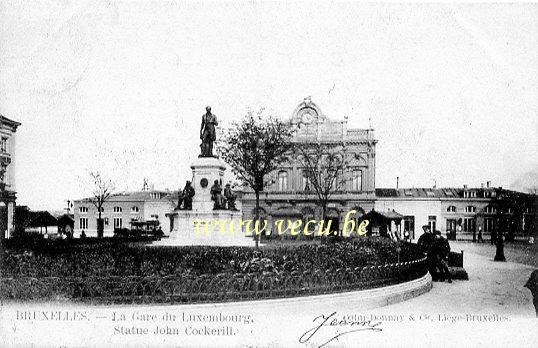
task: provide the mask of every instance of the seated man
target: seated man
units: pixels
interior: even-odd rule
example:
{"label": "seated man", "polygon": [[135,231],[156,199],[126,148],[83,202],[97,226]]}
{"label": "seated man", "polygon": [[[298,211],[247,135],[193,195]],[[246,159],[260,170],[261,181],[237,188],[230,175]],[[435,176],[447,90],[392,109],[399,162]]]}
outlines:
{"label": "seated man", "polygon": [[432,252],[436,263],[436,268],[440,269],[440,280],[443,281],[446,279],[449,283],[452,283],[451,276],[448,267],[447,259],[450,252],[450,246],[447,240],[442,236],[440,231],[435,231],[435,238],[433,242],[432,248]]}
{"label": "seated man", "polygon": [[181,209],[182,204],[183,206],[182,210],[192,210],[192,200],[195,194],[195,190],[194,189],[191,185],[191,181],[186,181],[186,184],[183,190],[179,192],[178,196],[178,209]]}
{"label": "seated man", "polygon": [[237,195],[234,194],[231,188],[231,186],[228,182],[228,184],[226,184],[224,191],[224,196],[226,199],[227,203],[227,207],[228,209],[233,211],[237,211],[237,209],[235,205],[235,200],[236,202]]}
{"label": "seated man", "polygon": [[418,246],[421,250],[427,257],[427,266],[431,276],[434,281],[437,280],[436,264],[437,264],[435,256],[432,250],[433,243],[436,237],[431,233],[429,224],[422,226],[424,232],[419,238],[417,242]]}
{"label": "seated man", "polygon": [[225,209],[225,200],[223,196],[222,195],[222,189],[220,183],[219,185],[219,180],[215,180],[213,185],[210,190],[211,196],[211,198],[214,202],[214,210]]}

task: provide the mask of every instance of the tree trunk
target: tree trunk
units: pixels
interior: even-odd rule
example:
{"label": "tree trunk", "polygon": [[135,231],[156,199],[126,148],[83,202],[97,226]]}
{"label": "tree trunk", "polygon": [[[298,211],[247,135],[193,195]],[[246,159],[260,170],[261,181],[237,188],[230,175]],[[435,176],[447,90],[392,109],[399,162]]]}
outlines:
{"label": "tree trunk", "polygon": [[[324,226],[322,227],[326,228],[327,220],[327,202],[322,202],[322,218],[321,220]],[[328,238],[328,236],[323,237],[322,235],[322,243],[323,241],[327,242]]]}
{"label": "tree trunk", "polygon": [[98,238],[103,238],[104,234],[103,228],[104,230],[104,225],[102,221],[102,216],[101,207],[99,207],[98,209],[98,213],[97,230],[97,234]]}
{"label": "tree trunk", "polygon": [[[259,213],[260,205],[259,201],[260,197],[260,193],[259,190],[255,190],[255,217],[254,226],[256,226],[256,222],[260,221],[259,220]],[[259,235],[257,234],[255,228],[254,231],[254,233],[255,247],[257,251],[259,248]]]}

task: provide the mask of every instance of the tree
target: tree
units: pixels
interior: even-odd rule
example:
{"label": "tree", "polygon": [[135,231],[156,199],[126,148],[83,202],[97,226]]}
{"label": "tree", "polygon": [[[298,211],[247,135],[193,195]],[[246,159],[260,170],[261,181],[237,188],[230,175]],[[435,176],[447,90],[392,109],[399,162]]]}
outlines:
{"label": "tree", "polygon": [[94,184],[92,193],[92,197],[89,198],[89,200],[96,208],[98,212],[97,227],[97,236],[102,239],[104,232],[104,226],[102,217],[103,207],[104,203],[109,199],[113,192],[115,188],[111,180],[104,179],[100,172],[90,172],[90,177]]}
{"label": "tree", "polygon": [[307,180],[308,189],[316,194],[317,203],[320,207],[322,212],[322,217],[321,221],[326,221],[328,210],[328,204],[333,194],[343,189],[347,181],[345,176],[345,172],[347,167],[344,153],[336,147],[330,144],[323,144],[319,143],[298,143],[294,144],[294,148],[299,156],[299,161],[304,169],[303,175]]}
{"label": "tree", "polygon": [[[259,221],[260,199],[260,193],[268,183],[266,179],[269,173],[277,169],[278,165],[286,160],[289,147],[289,141],[293,132],[291,125],[285,123],[271,115],[266,114],[263,108],[256,113],[249,111],[245,117],[239,122],[234,122],[225,132],[217,148],[218,153],[231,167],[234,174],[253,190],[255,195],[255,221]],[[259,235],[255,234],[256,249],[259,245]]]}

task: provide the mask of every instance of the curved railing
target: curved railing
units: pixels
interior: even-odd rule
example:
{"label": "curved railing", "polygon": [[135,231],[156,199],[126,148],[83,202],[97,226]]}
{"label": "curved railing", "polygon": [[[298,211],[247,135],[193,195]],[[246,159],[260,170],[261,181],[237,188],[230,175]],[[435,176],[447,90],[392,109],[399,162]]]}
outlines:
{"label": "curved railing", "polygon": [[68,278],[48,277],[38,278],[28,277],[4,278],[0,280],[0,298],[6,300],[22,301],[70,300],[94,303],[189,303],[234,301],[314,295],[373,288],[402,282],[423,276],[427,272],[426,257],[412,261],[349,269],[339,269],[333,272],[311,271],[302,273],[294,272],[285,274],[272,272],[243,274],[193,275],[181,275],[138,277],[72,277]]}

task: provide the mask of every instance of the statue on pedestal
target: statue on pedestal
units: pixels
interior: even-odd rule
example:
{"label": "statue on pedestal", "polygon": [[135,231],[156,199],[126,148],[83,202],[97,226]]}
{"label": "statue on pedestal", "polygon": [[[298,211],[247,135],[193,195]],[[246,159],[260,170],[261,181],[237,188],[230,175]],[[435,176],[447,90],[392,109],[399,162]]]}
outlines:
{"label": "statue on pedestal", "polygon": [[222,194],[222,190],[221,185],[220,185],[218,180],[215,180],[213,185],[210,190],[211,196],[211,198],[214,202],[214,210],[221,210],[226,208],[226,203],[225,199]]}
{"label": "statue on pedestal", "polygon": [[215,115],[211,113],[211,107],[207,105],[206,110],[206,114],[202,115],[202,120],[200,132],[200,139],[202,140],[201,149],[201,153],[198,157],[215,157],[213,154],[213,145],[216,138],[216,130],[215,128],[218,124],[217,119]]}
{"label": "statue on pedestal", "polygon": [[[178,209],[188,210],[192,210],[192,201],[195,194],[195,190],[194,189],[191,185],[191,181],[186,181],[186,184],[183,190],[178,193]],[[183,208],[180,207],[183,205]]]}
{"label": "statue on pedestal", "polygon": [[227,207],[229,210],[236,211],[238,210],[235,205],[235,203],[237,196],[232,190],[231,187],[230,183],[226,184],[224,191],[224,196],[226,199],[227,203]]}

